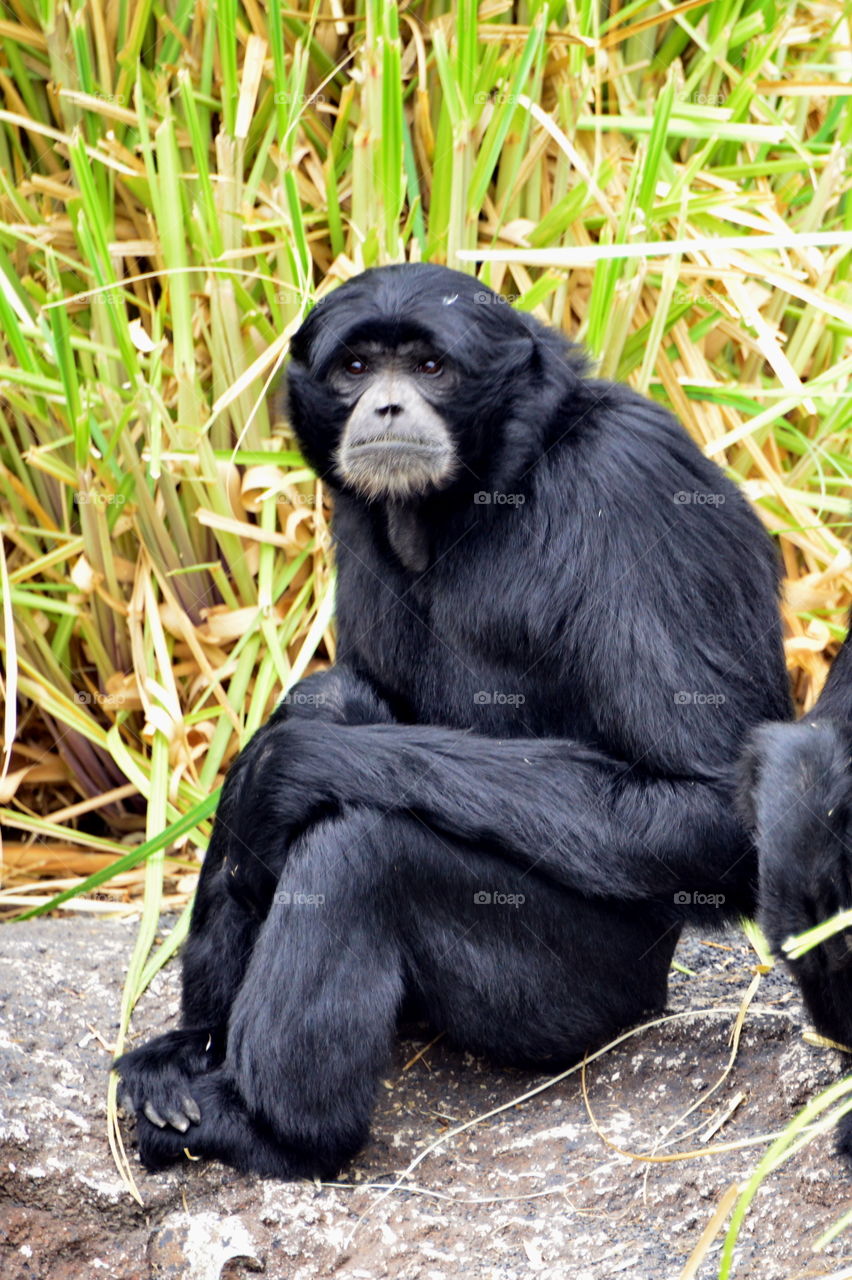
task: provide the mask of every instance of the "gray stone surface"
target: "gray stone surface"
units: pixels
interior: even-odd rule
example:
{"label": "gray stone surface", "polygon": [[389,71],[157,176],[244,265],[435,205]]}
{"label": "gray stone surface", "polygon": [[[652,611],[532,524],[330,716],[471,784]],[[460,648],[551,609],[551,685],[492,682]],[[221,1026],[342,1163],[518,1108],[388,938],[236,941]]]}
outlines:
{"label": "gray stone surface", "polygon": [[[265,1182],[200,1162],[151,1178],[132,1159],[145,1205],[132,1201],[113,1166],[106,1138],[105,1089],[124,971],[134,932],[129,925],[74,919],[5,926],[0,932],[0,1274],[3,1280],[134,1280],[151,1275],[196,1280],[264,1274],[277,1280],[377,1280],[385,1276],[410,1280],[558,1280],[676,1280],[728,1186],[747,1177],[766,1144],[669,1163],[640,1162],[618,1152],[687,1151],[777,1131],[837,1070],[833,1055],[802,1042],[802,1008],[783,971],[764,976],[747,1016],[736,1065],[713,1096],[681,1119],[724,1072],[734,1014],[753,976],[754,957],[739,933],[687,940],[677,954],[695,973],[672,975],[670,1010],[708,1010],[642,1032],[588,1067],[587,1084],[596,1133],[576,1074],[525,1102],[468,1129],[422,1160],[404,1190],[384,1191],[419,1153],[454,1127],[516,1098],[545,1077],[492,1068],[437,1043],[405,1069],[427,1040],[405,1040],[381,1087],[372,1143],[334,1186]],[[815,1256],[813,1242],[852,1202],[852,1176],[833,1158],[831,1138],[819,1138],[764,1184],[745,1222],[734,1276],[775,1280],[832,1275],[852,1265],[852,1230]],[[134,1038],[175,1025],[178,967],[172,964],[142,999],[133,1022]],[[701,1134],[741,1095],[738,1106],[708,1144]],[[696,1274],[706,1280],[716,1275],[721,1237]]]}

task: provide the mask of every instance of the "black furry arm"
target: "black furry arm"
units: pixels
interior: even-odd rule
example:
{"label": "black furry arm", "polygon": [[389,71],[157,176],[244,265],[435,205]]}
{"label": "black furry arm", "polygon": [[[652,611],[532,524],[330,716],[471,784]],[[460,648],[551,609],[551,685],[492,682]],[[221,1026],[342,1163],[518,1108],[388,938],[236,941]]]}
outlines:
{"label": "black furry arm", "polygon": [[355,673],[348,664],[340,663],[314,674],[300,681],[284,695],[269,721],[270,725],[295,718],[320,721],[329,724],[366,724],[391,723],[394,718],[388,706],[368,681]]}
{"label": "black furry arm", "polygon": [[[276,840],[287,838],[331,805],[367,805],[383,812],[409,812],[435,830],[505,854],[513,863],[587,895],[628,899],[669,898],[681,891],[702,891],[736,881],[736,864],[748,848],[746,836],[730,806],[725,788],[706,781],[648,778],[580,744],[563,740],[495,740],[456,730],[415,726],[370,726],[336,727],[296,721],[281,726],[264,741],[263,754],[255,757],[251,771],[265,781],[252,798],[258,831]],[[257,850],[263,860],[273,851]]]}
{"label": "black furry arm", "polygon": [[[246,790],[259,780],[251,775],[258,754],[273,736],[278,742],[285,727],[315,722],[327,726],[386,724],[394,722],[390,710],[368,681],[355,674],[348,665],[341,663],[301,680],[282,698],[274,712],[232,764],[226,779],[210,842],[205,856],[201,874],[201,884],[204,888],[218,873],[234,842],[247,851],[241,828],[244,815],[240,805]],[[204,894],[200,894],[195,909],[201,922],[204,914]],[[258,866],[255,873],[263,881],[267,879]]]}

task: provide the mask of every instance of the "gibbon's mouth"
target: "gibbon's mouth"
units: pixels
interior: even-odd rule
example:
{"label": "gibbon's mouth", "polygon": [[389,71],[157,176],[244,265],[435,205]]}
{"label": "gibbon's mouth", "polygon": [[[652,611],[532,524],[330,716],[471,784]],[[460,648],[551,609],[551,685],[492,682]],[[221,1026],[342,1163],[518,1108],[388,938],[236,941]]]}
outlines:
{"label": "gibbon's mouth", "polygon": [[383,498],[405,500],[428,493],[444,486],[455,475],[456,467],[452,452],[445,443],[416,437],[400,438],[379,437],[374,439],[345,444],[338,452],[337,462],[340,472],[348,485],[369,499]]}
{"label": "gibbon's mouth", "polygon": [[446,446],[425,440],[396,438],[387,438],[383,437],[347,446],[347,454],[356,455],[372,451],[381,451],[386,450],[403,453],[414,453],[428,455],[434,455],[446,451]]}

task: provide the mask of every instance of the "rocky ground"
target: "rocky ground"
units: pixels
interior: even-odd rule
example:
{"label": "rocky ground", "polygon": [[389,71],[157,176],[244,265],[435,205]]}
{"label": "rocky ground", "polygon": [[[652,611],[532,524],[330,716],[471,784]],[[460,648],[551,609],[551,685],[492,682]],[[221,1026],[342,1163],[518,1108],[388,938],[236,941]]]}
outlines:
{"label": "rocky ground", "polygon": [[[589,1116],[578,1073],[474,1126],[427,1155],[402,1188],[386,1191],[412,1159],[450,1130],[520,1096],[545,1077],[492,1068],[437,1044],[418,1057],[426,1039],[404,1041],[380,1091],[372,1142],[335,1185],[264,1183],[216,1165],[188,1164],[166,1175],[147,1176],[131,1156],[144,1206],[131,1199],[114,1168],[105,1133],[105,1086],[132,926],[75,919],[5,926],[0,932],[0,1253],[2,1280],[135,1280],[152,1275],[184,1280],[235,1280],[257,1271],[274,1280],[517,1280],[712,1279],[717,1274],[721,1235],[695,1271],[683,1269],[727,1190],[748,1176],[767,1143],[721,1152],[718,1145],[776,1132],[836,1073],[832,1054],[804,1043],[802,1006],[782,970],[764,977],[749,1009],[735,1066],[710,1099],[698,1101],[725,1071],[734,1016],[753,977],[754,958],[740,933],[686,940],[676,958],[695,972],[673,974],[669,1009],[686,1015],[637,1034],[587,1068]],[[837,1163],[828,1137],[818,1139],[764,1183],[745,1222],[733,1275],[757,1280],[852,1276],[852,1228],[818,1254],[813,1243],[852,1203],[852,1174]],[[177,1009],[177,966],[157,977],[133,1018],[134,1039],[172,1025]],[[708,1152],[682,1161],[640,1162],[629,1153]]]}

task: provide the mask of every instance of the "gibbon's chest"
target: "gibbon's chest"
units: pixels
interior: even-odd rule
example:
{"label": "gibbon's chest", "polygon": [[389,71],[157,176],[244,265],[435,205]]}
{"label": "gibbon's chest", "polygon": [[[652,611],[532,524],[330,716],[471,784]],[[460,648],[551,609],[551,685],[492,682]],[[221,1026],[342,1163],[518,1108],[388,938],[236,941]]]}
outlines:
{"label": "gibbon's chest", "polygon": [[354,537],[355,529],[337,533],[339,661],[350,661],[368,674],[402,720],[466,728],[489,735],[515,736],[559,732],[566,701],[553,698],[553,668],[525,613],[524,601],[497,542],[483,538],[481,529],[463,530],[454,544],[431,552],[428,567],[418,572],[404,566],[387,543]]}

